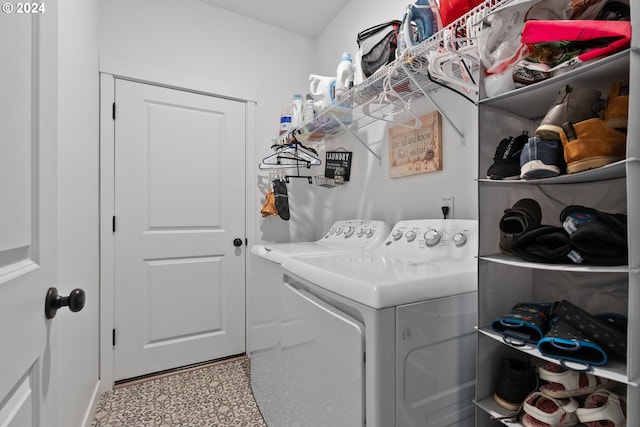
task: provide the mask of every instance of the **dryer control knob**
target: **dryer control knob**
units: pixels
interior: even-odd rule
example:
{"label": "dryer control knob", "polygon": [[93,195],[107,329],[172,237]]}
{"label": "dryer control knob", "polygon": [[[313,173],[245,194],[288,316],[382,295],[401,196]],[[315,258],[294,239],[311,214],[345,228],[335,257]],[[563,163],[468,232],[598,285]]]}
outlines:
{"label": "dryer control knob", "polygon": [[374,235],[375,231],[373,228],[368,228],[365,230],[365,234],[367,238],[371,238]]}
{"label": "dryer control knob", "polygon": [[433,247],[437,245],[440,241],[442,236],[440,232],[434,229],[430,229],[425,232],[424,236],[425,240],[425,244],[429,247]]}
{"label": "dryer control knob", "polygon": [[465,245],[467,241],[467,237],[465,234],[461,233],[458,233],[453,236],[453,241],[456,247],[461,247]]}
{"label": "dryer control knob", "polygon": [[355,231],[355,227],[353,226],[348,226],[344,233],[344,237],[347,238],[351,237],[354,233]]}
{"label": "dryer control knob", "polygon": [[406,238],[407,242],[411,242],[416,239],[417,233],[413,230],[411,230],[406,233]]}
{"label": "dryer control knob", "polygon": [[395,230],[392,235],[393,239],[397,241],[398,240],[402,237],[403,233],[401,230]]}
{"label": "dryer control knob", "polygon": [[342,227],[336,227],[335,232],[336,235],[340,235],[342,232]]}
{"label": "dryer control knob", "polygon": [[361,227],[359,227],[356,232],[356,236],[358,237],[362,237],[365,233],[365,229]]}

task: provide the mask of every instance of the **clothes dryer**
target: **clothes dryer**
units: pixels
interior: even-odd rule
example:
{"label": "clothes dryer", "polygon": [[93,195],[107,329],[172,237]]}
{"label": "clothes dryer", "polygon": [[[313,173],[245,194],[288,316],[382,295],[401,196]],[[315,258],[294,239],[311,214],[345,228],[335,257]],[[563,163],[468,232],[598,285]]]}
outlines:
{"label": "clothes dryer", "polygon": [[283,261],[284,281],[282,287],[284,316],[291,319],[292,328],[283,330],[282,345],[286,426],[384,427],[443,426],[472,427],[474,422],[475,358],[475,326],[477,322],[477,220],[411,220],[397,223],[382,245],[368,251],[338,255],[328,254],[290,258]]}
{"label": "clothes dryer", "polygon": [[269,427],[281,427],[287,425],[284,416],[283,379],[284,375],[281,357],[283,330],[296,328],[295,322],[289,322],[282,314],[282,290],[283,274],[281,263],[287,258],[306,255],[331,254],[342,254],[362,251],[379,245],[386,237],[391,227],[383,221],[369,220],[342,220],[334,223],[323,237],[317,241],[306,242],[264,244],[253,245],[250,252],[250,271],[247,283],[247,351],[250,359],[251,385],[256,400],[265,421]]}

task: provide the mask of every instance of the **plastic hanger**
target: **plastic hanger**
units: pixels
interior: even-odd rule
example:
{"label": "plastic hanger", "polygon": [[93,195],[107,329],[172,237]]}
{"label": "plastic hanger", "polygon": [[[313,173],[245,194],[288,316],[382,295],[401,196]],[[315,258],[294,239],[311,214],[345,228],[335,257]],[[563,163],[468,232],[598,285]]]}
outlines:
{"label": "plastic hanger", "polygon": [[303,166],[306,168],[321,165],[321,161],[317,156],[317,152],[311,148],[303,145],[293,138],[293,141],[285,145],[275,145],[275,153],[263,158],[259,165],[259,169],[280,169]]}
{"label": "plastic hanger", "polygon": [[[468,91],[477,91],[478,87],[469,70],[468,63],[479,63],[479,55],[477,46],[470,43],[476,39],[474,38],[461,37],[455,38],[451,30],[445,30],[443,33],[443,41],[444,51],[433,52],[429,55],[428,68],[433,77],[459,86]],[[459,43],[463,43],[463,47],[459,47]]]}
{"label": "plastic hanger", "polygon": [[[422,125],[420,119],[413,111],[410,105],[410,101],[405,101],[401,95],[393,88],[392,77],[395,72],[396,74],[397,64],[389,69],[382,83],[383,87],[382,92],[363,105],[363,114],[374,119],[391,123],[395,125],[412,129],[420,129]],[[397,123],[394,119],[386,117],[391,117],[404,112],[410,114],[415,124]],[[371,107],[377,99],[377,107],[376,111],[381,112],[381,115],[376,115],[371,112]],[[385,112],[382,110],[388,106],[392,106],[391,111]],[[403,108],[396,108],[398,99],[401,103]]]}

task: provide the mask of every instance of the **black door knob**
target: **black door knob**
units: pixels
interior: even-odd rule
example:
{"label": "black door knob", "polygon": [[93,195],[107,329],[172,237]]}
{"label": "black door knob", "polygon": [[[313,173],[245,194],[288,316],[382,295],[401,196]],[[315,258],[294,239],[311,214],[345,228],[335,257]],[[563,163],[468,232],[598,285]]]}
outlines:
{"label": "black door knob", "polygon": [[233,240],[233,244],[235,247],[239,247],[242,246],[243,242],[242,239],[238,238],[236,238]]}
{"label": "black door knob", "polygon": [[63,297],[59,295],[57,289],[54,287],[50,287],[47,293],[45,301],[45,314],[47,319],[51,319],[55,317],[58,309],[65,306],[69,307],[70,311],[75,312],[81,311],[85,304],[85,292],[81,289],[77,288],[71,291],[70,295],[67,297]]}

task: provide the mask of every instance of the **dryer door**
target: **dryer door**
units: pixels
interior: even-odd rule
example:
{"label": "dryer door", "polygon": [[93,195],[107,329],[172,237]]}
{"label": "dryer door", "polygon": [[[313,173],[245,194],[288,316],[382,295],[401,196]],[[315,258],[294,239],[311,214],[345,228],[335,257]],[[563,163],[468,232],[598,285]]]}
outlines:
{"label": "dryer door", "polygon": [[282,355],[285,389],[284,398],[286,425],[310,427],[319,426],[350,427],[364,426],[364,325],[304,290],[295,288],[292,284],[285,283],[283,289],[283,322]]}

